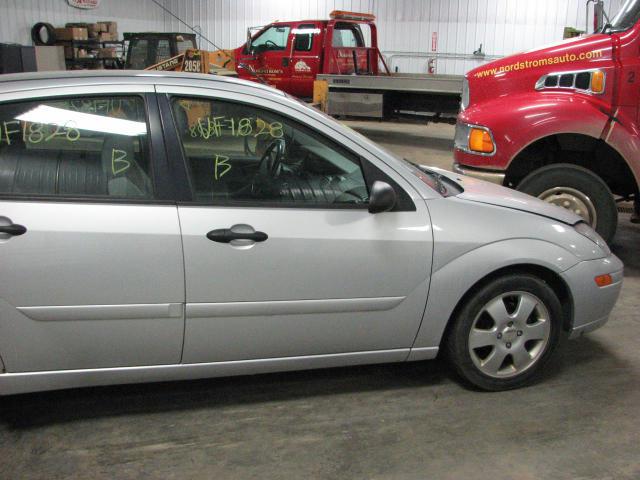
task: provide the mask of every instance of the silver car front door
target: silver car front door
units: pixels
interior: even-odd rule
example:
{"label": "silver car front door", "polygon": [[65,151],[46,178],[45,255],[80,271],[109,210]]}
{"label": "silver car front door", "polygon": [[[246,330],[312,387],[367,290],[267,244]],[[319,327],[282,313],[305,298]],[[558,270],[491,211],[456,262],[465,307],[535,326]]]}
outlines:
{"label": "silver car front door", "polygon": [[0,145],[0,326],[0,352],[8,372],[46,371],[180,363],[183,336],[184,279],[180,233],[176,205],[157,201],[154,192],[145,99],[140,90],[138,94],[94,94],[73,95],[73,91],[50,89],[15,102],[6,96],[0,99],[0,124],[3,130]]}
{"label": "silver car front door", "polygon": [[[284,111],[284,115],[274,112],[274,105],[237,94],[225,94],[225,100],[208,97],[209,90],[184,89],[166,87],[168,108],[173,112],[193,191],[193,201],[178,204],[185,258],[186,296],[185,363],[383,351],[398,352],[394,359],[403,360],[412,344],[424,310],[430,276],[432,244],[429,216],[425,205],[402,178],[365,158],[357,144],[344,137],[344,145],[336,141],[320,122],[304,125],[298,113]],[[373,215],[367,211],[368,189],[362,171],[367,177],[381,175],[395,185],[402,203],[393,211]]]}

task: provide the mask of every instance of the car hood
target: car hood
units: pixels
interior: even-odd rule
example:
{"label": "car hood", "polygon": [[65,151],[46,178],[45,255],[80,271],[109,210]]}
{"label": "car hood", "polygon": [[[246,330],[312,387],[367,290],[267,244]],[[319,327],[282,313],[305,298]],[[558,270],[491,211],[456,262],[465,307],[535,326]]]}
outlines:
{"label": "car hood", "polygon": [[429,170],[434,170],[461,186],[464,191],[455,197],[470,201],[488,204],[540,215],[570,225],[574,225],[582,220],[581,217],[568,210],[543,201],[535,197],[501,186],[467,176],[457,174],[440,169],[429,167]]}

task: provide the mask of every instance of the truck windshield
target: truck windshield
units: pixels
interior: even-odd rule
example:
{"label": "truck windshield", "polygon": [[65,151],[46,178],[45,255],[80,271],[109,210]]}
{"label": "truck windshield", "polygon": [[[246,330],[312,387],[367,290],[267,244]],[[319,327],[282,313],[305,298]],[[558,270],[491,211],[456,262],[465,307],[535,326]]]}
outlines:
{"label": "truck windshield", "polygon": [[290,28],[288,25],[275,25],[268,28],[258,35],[251,43],[252,50],[257,53],[269,50],[285,50],[287,44]]}
{"label": "truck windshield", "polygon": [[615,32],[624,31],[634,26],[640,17],[640,0],[627,0],[623,6],[611,22],[610,26],[607,26],[606,31]]}

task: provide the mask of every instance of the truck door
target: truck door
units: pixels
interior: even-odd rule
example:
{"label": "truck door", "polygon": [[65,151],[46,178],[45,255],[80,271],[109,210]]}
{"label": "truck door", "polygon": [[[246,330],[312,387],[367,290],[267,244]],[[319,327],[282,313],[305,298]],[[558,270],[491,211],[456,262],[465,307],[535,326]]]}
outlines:
{"label": "truck door", "polygon": [[327,41],[331,46],[325,57],[323,73],[348,75],[355,74],[377,74],[377,65],[376,46],[372,42],[375,36],[373,24],[369,23],[359,23],[351,21],[339,21],[333,20],[328,23],[327,33],[328,37]]}
{"label": "truck door", "polygon": [[291,53],[291,77],[289,91],[291,94],[303,98],[313,96],[313,82],[319,72],[321,64],[322,40],[322,24],[318,22],[314,23],[301,23],[295,26],[292,30],[292,35],[293,39]]}
{"label": "truck door", "polygon": [[[291,26],[287,24],[273,24],[262,30],[253,38],[249,49],[245,46],[240,57],[240,62],[253,69],[258,76],[274,87],[287,92],[290,82],[290,70]],[[251,80],[258,80],[245,69],[239,69],[239,77]]]}

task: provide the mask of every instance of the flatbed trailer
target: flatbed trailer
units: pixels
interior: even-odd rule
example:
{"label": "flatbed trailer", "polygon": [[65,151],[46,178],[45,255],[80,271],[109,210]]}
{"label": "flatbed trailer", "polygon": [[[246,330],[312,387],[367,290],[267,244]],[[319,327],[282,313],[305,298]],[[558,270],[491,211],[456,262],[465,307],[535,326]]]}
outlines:
{"label": "flatbed trailer", "polygon": [[455,117],[458,113],[460,105],[463,81],[463,76],[449,75],[398,73],[379,75],[352,75],[318,74],[314,91],[314,102],[321,104],[323,109],[330,115],[378,118],[386,120],[404,118],[425,119],[430,121],[455,123]]}

